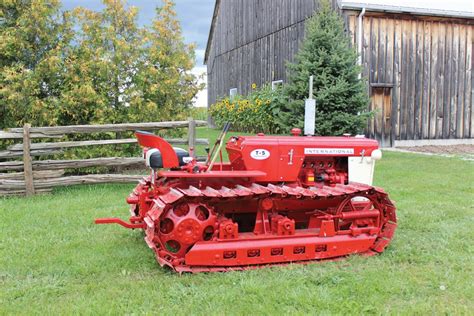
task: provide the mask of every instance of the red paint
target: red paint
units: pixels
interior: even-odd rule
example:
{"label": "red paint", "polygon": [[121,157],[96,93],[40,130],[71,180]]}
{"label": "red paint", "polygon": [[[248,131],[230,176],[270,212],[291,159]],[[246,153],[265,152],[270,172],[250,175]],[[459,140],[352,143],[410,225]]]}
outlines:
{"label": "red paint", "polygon": [[150,133],[142,132],[136,132],[135,134],[137,138],[139,144],[144,147],[154,148],[159,149],[162,156],[163,168],[174,168],[179,166],[179,162],[175,152],[173,148],[170,144],[160,137]]}
{"label": "red paint", "polygon": [[145,228],[145,224],[143,223],[132,223],[126,222],[122,220],[119,218],[99,218],[101,219],[96,219],[95,222],[97,224],[114,224],[112,223],[118,224],[126,228],[135,229],[141,228]]}
{"label": "red paint", "polygon": [[233,171],[212,171],[200,173],[191,173],[183,171],[160,171],[158,175],[162,177],[173,178],[200,178],[198,179],[207,178],[252,178],[265,177],[267,173],[259,171],[241,171],[237,172]]}
{"label": "red paint", "polygon": [[227,271],[294,262],[304,263],[316,260],[335,259],[352,254],[372,255],[383,251],[392,238],[396,227],[395,207],[382,189],[356,183],[348,183],[347,156],[369,156],[378,146],[376,141],[364,138],[346,137],[315,137],[297,136],[300,132],[294,130],[294,136],[247,136],[230,139],[226,146],[230,159],[230,163],[215,164],[212,171],[207,171],[207,165],[194,161],[178,169],[176,163],[165,155],[176,156],[170,145],[160,138],[146,134],[137,133],[141,146],[159,148],[163,156],[163,163],[174,170],[162,170],[155,174],[156,179],[147,178],[140,182],[127,199],[131,211],[130,223],[115,218],[97,219],[96,223],[116,223],[129,228],[144,228],[146,244],[154,251],[159,264],[181,272]]}

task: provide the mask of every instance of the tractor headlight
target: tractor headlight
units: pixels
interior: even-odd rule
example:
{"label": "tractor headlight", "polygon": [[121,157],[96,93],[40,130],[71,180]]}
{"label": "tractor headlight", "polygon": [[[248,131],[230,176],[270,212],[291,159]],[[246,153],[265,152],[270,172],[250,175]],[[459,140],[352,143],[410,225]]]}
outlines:
{"label": "tractor headlight", "polygon": [[374,150],[373,150],[371,154],[371,158],[374,160],[380,160],[382,157],[382,151],[378,149]]}

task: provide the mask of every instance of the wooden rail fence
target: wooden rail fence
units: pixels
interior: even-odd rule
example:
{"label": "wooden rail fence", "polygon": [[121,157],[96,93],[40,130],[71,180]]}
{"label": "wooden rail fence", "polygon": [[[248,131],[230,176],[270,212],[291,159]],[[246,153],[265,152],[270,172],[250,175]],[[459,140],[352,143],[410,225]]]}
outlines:
{"label": "wooden rail fence", "polygon": [[[22,140],[22,142],[8,146],[5,150],[0,150],[0,196],[11,195],[24,195],[29,196],[37,193],[50,192],[54,187],[81,184],[104,183],[122,183],[138,181],[143,175],[107,174],[96,174],[65,176],[65,169],[73,169],[89,167],[127,167],[145,163],[142,158],[118,157],[108,157],[85,159],[57,160],[38,160],[33,157],[62,153],[64,149],[86,146],[125,144],[137,143],[135,138],[74,141],[60,141],[67,134],[83,134],[133,131],[138,130],[153,131],[163,129],[188,128],[188,137],[180,139],[166,139],[173,145],[186,145],[194,149],[196,145],[209,145],[209,140],[196,138],[196,127],[208,125],[206,121],[196,121],[191,118],[187,121],[182,121],[89,125],[58,126],[52,127],[31,127],[28,123],[21,128],[12,128],[5,131],[0,131],[0,140]],[[32,139],[47,139],[47,142],[32,142]],[[23,161],[10,159],[18,159],[23,156]]]}

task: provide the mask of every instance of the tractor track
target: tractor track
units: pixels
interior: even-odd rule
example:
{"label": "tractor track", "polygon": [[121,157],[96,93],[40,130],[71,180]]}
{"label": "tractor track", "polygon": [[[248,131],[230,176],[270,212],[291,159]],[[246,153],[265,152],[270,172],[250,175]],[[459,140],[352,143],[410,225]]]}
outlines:
{"label": "tractor track", "polygon": [[[370,251],[363,255],[370,255],[382,252],[392,239],[396,226],[395,207],[388,197],[387,193],[383,189],[359,183],[350,183],[346,185],[338,184],[334,186],[312,187],[308,188],[269,184],[263,185],[254,183],[247,185],[236,185],[231,188],[223,186],[217,189],[209,186],[202,189],[192,186],[185,188],[171,187],[163,193],[154,193],[149,195],[153,198],[152,204],[144,219],[146,224],[145,233],[145,240],[148,245],[155,253],[157,259],[161,266],[167,266],[179,272],[231,271],[236,270],[252,269],[272,265],[285,265],[291,262],[256,265],[250,265],[229,267],[211,266],[189,266],[184,263],[184,258],[178,258],[167,250],[160,237],[160,223],[168,210],[183,202],[206,205],[211,205],[218,202],[222,203],[226,201],[247,201],[251,199],[258,199],[269,197],[276,199],[300,200],[349,199],[358,196],[366,196],[377,200],[381,215],[381,228]],[[137,185],[131,196],[137,196],[143,191],[145,186],[151,187],[148,177]],[[314,259],[304,260],[297,263],[306,263],[321,259]]]}

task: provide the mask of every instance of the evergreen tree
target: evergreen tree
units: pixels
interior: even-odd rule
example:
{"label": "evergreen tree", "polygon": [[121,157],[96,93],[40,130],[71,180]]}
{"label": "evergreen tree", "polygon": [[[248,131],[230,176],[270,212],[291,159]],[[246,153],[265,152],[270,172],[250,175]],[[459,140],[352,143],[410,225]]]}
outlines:
{"label": "evergreen tree", "polygon": [[323,1],[317,13],[307,21],[305,38],[299,51],[295,57],[295,63],[288,64],[289,74],[289,84],[285,87],[285,91],[290,100],[281,107],[280,121],[284,122],[288,129],[296,126],[303,127],[304,123],[304,101],[308,96],[310,75],[314,75],[313,92],[317,103],[316,108],[316,135],[340,135],[344,133],[361,133],[366,122],[368,115],[367,111],[368,99],[364,84],[358,77],[361,68],[357,65],[357,52],[350,46],[349,37],[345,34],[343,20],[330,6],[328,2]]}

